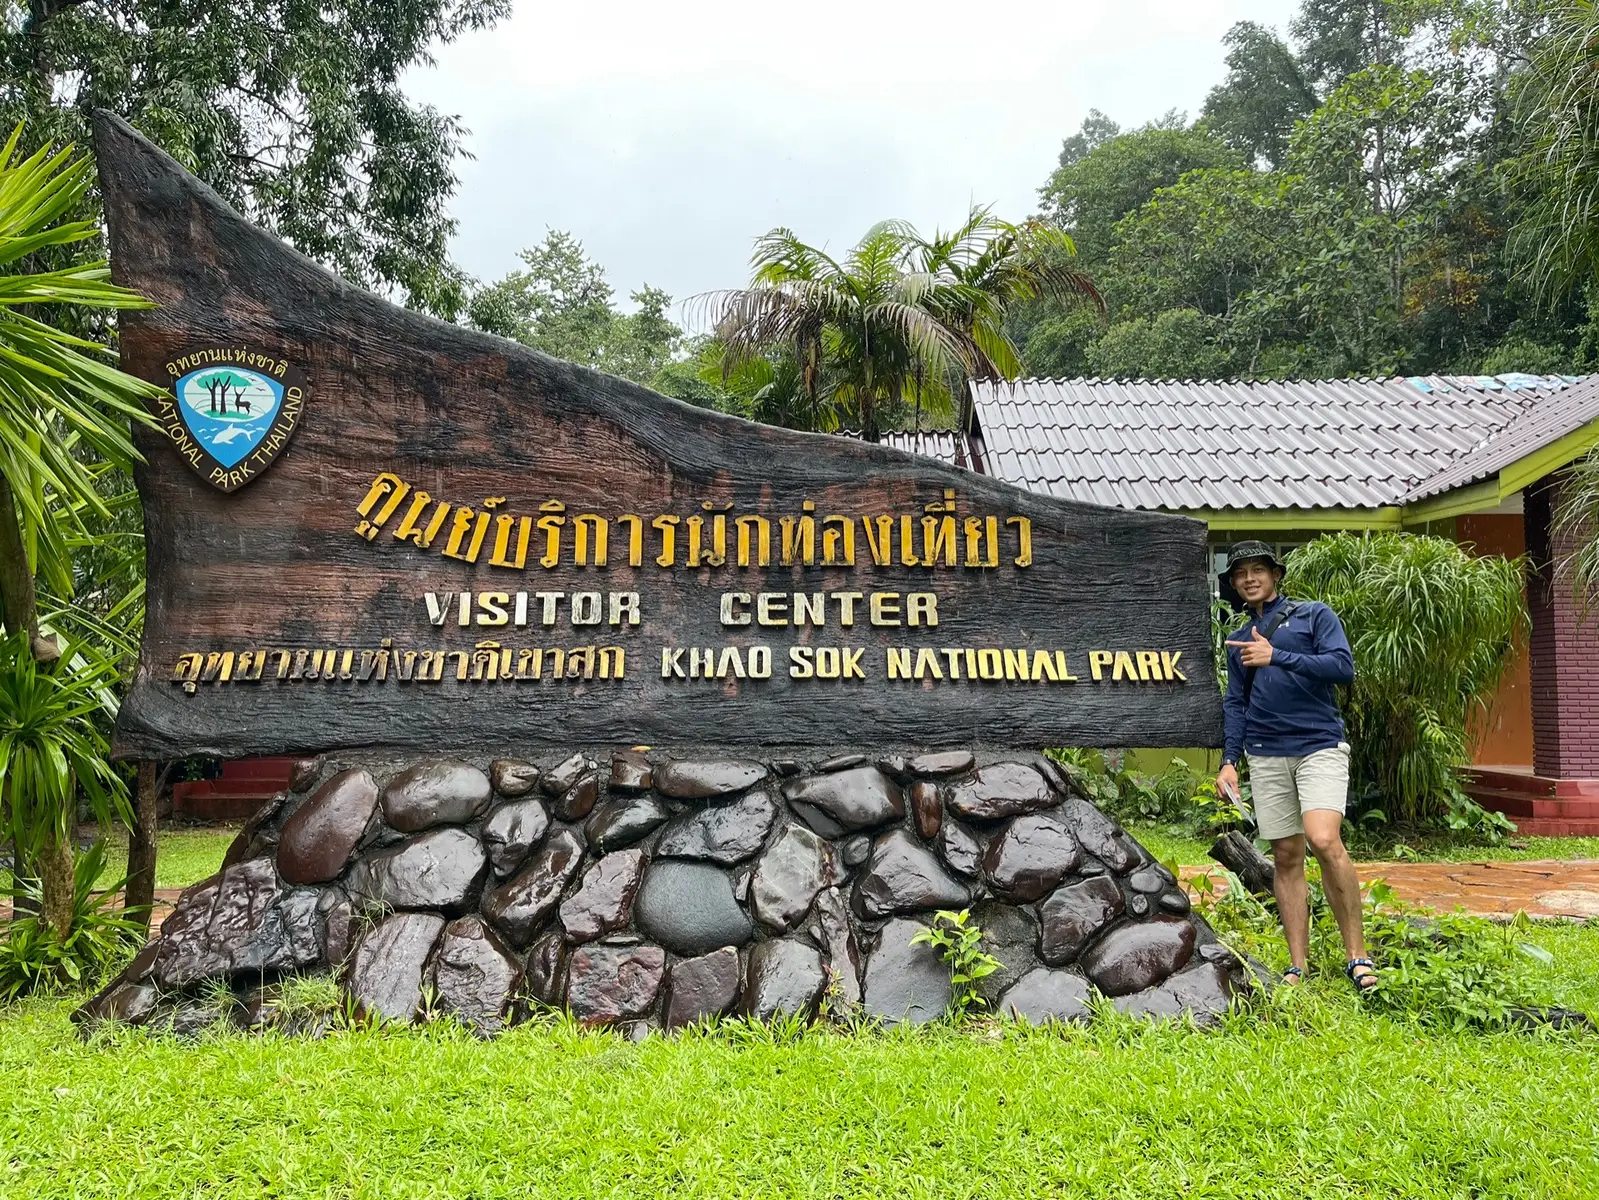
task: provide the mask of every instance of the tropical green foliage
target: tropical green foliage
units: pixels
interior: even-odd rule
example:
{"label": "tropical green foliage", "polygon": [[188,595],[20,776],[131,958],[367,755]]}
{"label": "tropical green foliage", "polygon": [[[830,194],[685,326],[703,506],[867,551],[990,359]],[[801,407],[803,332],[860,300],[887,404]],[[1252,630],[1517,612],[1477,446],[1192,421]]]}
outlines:
{"label": "tropical green foliage", "polygon": [[93,180],[93,163],[69,147],[19,156],[20,126],[0,151],[0,271],[19,272],[0,275],[0,470],[14,493],[31,562],[37,564],[42,541],[47,573],[60,585],[66,583],[67,538],[86,531],[84,516],[109,517],[110,509],[100,493],[98,463],[126,467],[138,457],[127,434],[128,421],[151,421],[141,402],[158,390],[118,370],[107,360],[105,346],[64,332],[37,317],[40,305],[67,305],[79,310],[125,310],[150,306],[141,296],[112,284],[104,261],[31,271],[45,251],[79,246],[99,236],[95,224],[75,217]]}
{"label": "tropical green foliage", "polygon": [[[112,964],[144,939],[145,927],[115,907],[115,893],[124,882],[102,880],[106,864],[106,845],[99,841],[75,860],[68,934],[63,938],[37,915],[20,916],[6,922],[4,939],[0,939],[0,1002],[9,1002],[34,991],[91,984]],[[42,908],[44,897],[37,883],[24,884],[16,893],[36,912]]]}
{"label": "tropical green foliage", "polygon": [[1288,556],[1285,590],[1293,597],[1323,601],[1342,618],[1353,650],[1356,677],[1344,697],[1343,710],[1352,746],[1353,787],[1357,800],[1383,808],[1390,820],[1420,823],[1443,817],[1458,789],[1453,769],[1469,760],[1468,728],[1472,715],[1490,699],[1528,629],[1521,562],[1492,555],[1477,557],[1448,539],[1394,533],[1374,535],[1342,533],[1320,537]]}
{"label": "tropical green foliage", "polygon": [[1551,539],[1556,549],[1555,586],[1572,586],[1590,616],[1599,597],[1599,452],[1591,451],[1562,474],[1552,522]]}
{"label": "tropical green foliage", "polygon": [[841,260],[779,228],[757,240],[752,286],[706,296],[720,354],[722,381],[736,395],[765,397],[760,404],[798,415],[812,429],[857,428],[871,441],[887,429],[922,426],[922,413],[945,425],[958,418],[970,379],[1013,377],[1020,371],[1020,355],[1003,329],[1007,312],[1018,302],[1071,294],[1097,304],[1097,291],[1074,266],[1072,239],[1040,221],[1012,225],[977,207],[959,228],[925,238],[905,222],[887,221],[874,226]]}
{"label": "tropical green foliage", "polygon": [[432,47],[495,24],[510,11],[509,0],[420,0],[400,5],[364,0],[334,5],[301,5],[284,0],[188,5],[156,0],[107,0],[92,4],[53,1],[0,6],[0,122],[26,121],[34,144],[85,140],[90,113],[104,107],[130,120],[242,211],[355,283],[400,293],[407,303],[449,317],[461,308],[464,281],[446,255],[455,224],[446,211],[463,133],[456,119],[407,99],[400,83],[408,70],[427,63]]}
{"label": "tropical green foliage", "polygon": [[525,267],[473,292],[468,307],[468,318],[476,328],[514,340],[556,357],[586,365],[675,394],[681,377],[667,373],[683,344],[684,332],[667,317],[672,298],[659,289],[646,286],[631,296],[637,310],[626,314],[616,309],[604,269],[587,257],[580,242],[567,232],[551,229],[543,243],[520,254]]}
{"label": "tropical green foliage", "polygon": [[[1108,325],[1051,300],[1018,307],[1010,324],[1030,374],[1199,378],[1331,377],[1441,372],[1572,371],[1597,358],[1583,279],[1569,272],[1537,302],[1518,277],[1509,235],[1526,213],[1503,186],[1513,166],[1526,181],[1521,192],[1580,224],[1580,208],[1545,192],[1529,155],[1530,140],[1571,140],[1538,123],[1524,64],[1529,54],[1546,53],[1544,0],[1468,0],[1446,4],[1388,0],[1303,0],[1288,39],[1252,22],[1236,25],[1226,38],[1228,73],[1192,126],[1178,114],[1127,132],[1096,111],[1064,146],[1061,163],[1040,192],[1044,211],[1077,239],[1084,269],[1098,282],[1109,307]],[[1524,92],[1519,122],[1513,100]]]}
{"label": "tropical green foliage", "polygon": [[1592,287],[1599,278],[1599,12],[1592,0],[1567,0],[1550,6],[1550,29],[1534,44],[1530,69],[1517,75],[1514,93],[1526,140],[1510,171],[1522,191],[1523,207],[1514,247],[1527,269],[1528,277],[1546,300],[1557,303],[1559,296]]}

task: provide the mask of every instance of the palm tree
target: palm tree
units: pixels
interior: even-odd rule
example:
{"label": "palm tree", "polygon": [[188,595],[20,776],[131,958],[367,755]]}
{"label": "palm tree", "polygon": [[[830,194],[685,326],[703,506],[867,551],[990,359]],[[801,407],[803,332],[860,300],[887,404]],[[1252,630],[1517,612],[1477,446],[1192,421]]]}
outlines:
{"label": "palm tree", "polygon": [[912,255],[913,269],[923,274],[952,281],[938,296],[951,306],[938,314],[942,323],[961,334],[971,370],[958,389],[963,401],[960,425],[964,427],[969,421],[970,380],[1015,379],[1022,371],[1019,352],[1002,328],[1011,304],[1049,298],[1083,297],[1103,313],[1105,302],[1089,277],[1071,266],[1076,249],[1069,235],[1058,226],[1036,219],[1017,224],[994,217],[989,207],[973,207],[966,222],[948,235],[937,231],[931,239],[916,239]]}
{"label": "palm tree", "polygon": [[1593,0],[1574,0],[1552,8],[1547,32],[1532,45],[1530,67],[1513,76],[1517,112],[1529,149],[1509,165],[1525,199],[1511,239],[1532,289],[1551,302],[1584,285],[1599,281],[1599,10]]}
{"label": "palm tree", "polygon": [[0,652],[0,807],[20,858],[38,862],[45,923],[65,941],[72,908],[72,835],[80,787],[103,815],[115,808],[122,782],[107,766],[96,721],[114,709],[114,673],[89,643],[80,643],[60,664],[61,646],[40,627],[35,579],[37,572],[63,597],[72,594],[71,552],[91,535],[91,522],[110,520],[113,512],[98,483],[110,467],[128,467],[138,456],[127,430],[128,421],[154,422],[142,402],[162,392],[112,366],[105,346],[54,327],[39,317],[43,305],[93,311],[149,307],[140,295],[111,284],[105,262],[26,269],[44,258],[62,256],[98,234],[93,222],[76,218],[92,180],[92,164],[69,147],[19,155],[20,125],[0,150],[0,273],[0,305],[0,610],[8,635]]}
{"label": "palm tree", "polygon": [[950,418],[971,379],[1015,376],[1020,358],[1001,328],[1009,305],[1016,300],[1071,293],[1102,303],[1087,278],[1063,265],[1073,252],[1067,235],[1036,222],[1017,226],[994,218],[986,209],[974,209],[955,233],[924,239],[905,222],[887,221],[872,227],[840,262],[787,229],[774,229],[756,242],[751,286],[707,295],[721,348],[724,381],[732,381],[755,360],[772,356],[793,358],[801,395],[830,422],[856,421],[866,439],[878,440],[886,416],[911,405],[918,425],[924,407],[935,417]]}
{"label": "palm tree", "polygon": [[711,295],[715,331],[723,346],[723,368],[729,377],[746,364],[776,349],[791,354],[797,365],[800,391],[812,404],[821,403],[856,420],[867,439],[878,440],[882,408],[914,399],[947,409],[949,371],[964,352],[960,338],[937,319],[930,300],[937,281],[903,269],[915,233],[902,223],[884,222],[872,227],[840,263],[821,249],[805,244],[789,229],[776,228],[757,241],[752,286]]}

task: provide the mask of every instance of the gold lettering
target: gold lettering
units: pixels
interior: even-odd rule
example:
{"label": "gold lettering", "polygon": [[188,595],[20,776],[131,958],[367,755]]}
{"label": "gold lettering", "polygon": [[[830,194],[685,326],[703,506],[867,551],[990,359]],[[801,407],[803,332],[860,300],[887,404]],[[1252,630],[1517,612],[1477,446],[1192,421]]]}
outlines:
{"label": "gold lettering", "polygon": [[936,628],[939,622],[937,594],[930,592],[912,592],[907,595],[906,614],[906,624],[911,627],[925,626]]}
{"label": "gold lettering", "polygon": [[1179,668],[1177,664],[1182,655],[1181,651],[1174,652],[1162,651],[1161,656],[1164,679],[1187,682],[1187,677]]}
{"label": "gold lettering", "polygon": [[643,534],[645,523],[641,516],[634,514],[625,514],[617,517],[617,523],[629,527],[628,543],[629,547],[628,566],[639,567],[643,562]]}
{"label": "gold lettering", "polygon": [[889,680],[911,678],[911,653],[909,648],[899,648],[889,647],[887,651],[887,667]]}
{"label": "gold lettering", "polygon": [[671,568],[675,565],[675,555],[676,527],[680,522],[680,518],[672,515],[662,515],[655,518],[650,525],[661,533],[662,545],[661,553],[655,558],[658,566]]}
{"label": "gold lettering", "polygon": [[933,650],[924,647],[918,649],[915,671],[915,678],[920,680],[927,678],[943,679],[944,675],[938,661],[938,657]]}
{"label": "gold lettering", "polygon": [[[370,541],[376,537],[382,525],[390,519],[411,487],[395,474],[385,472],[375,478],[365,497],[356,508],[362,519],[354,529],[357,534]],[[377,507],[381,498],[382,506]]]}
{"label": "gold lettering", "polygon": [[561,501],[552,499],[542,503],[539,508],[539,512],[544,515],[539,518],[538,526],[546,535],[546,545],[544,554],[540,558],[540,565],[546,568],[554,568],[559,564],[561,528],[565,523],[565,505]]}
{"label": "gold lettering", "polygon": [[608,523],[605,518],[593,513],[578,514],[573,520],[575,535],[575,561],[578,566],[589,566],[589,546],[592,539],[594,550],[593,565],[604,568],[608,562]]}
{"label": "gold lettering", "polygon": [[1159,654],[1155,651],[1141,650],[1136,653],[1137,668],[1139,681],[1161,681],[1164,677]]}
{"label": "gold lettering", "polygon": [[896,592],[873,592],[869,600],[870,621],[873,626],[900,626],[900,594]]}
{"label": "gold lettering", "polygon": [[1016,525],[1018,537],[1018,552],[1013,561],[1016,567],[1028,567],[1033,563],[1032,540],[1032,524],[1030,519],[1024,516],[1011,516],[1006,518],[1006,525]]}
{"label": "gold lettering", "polygon": [[822,547],[823,565],[855,565],[854,521],[848,517],[834,515],[823,518]]}
{"label": "gold lettering", "polygon": [[[533,518],[528,516],[517,518],[507,514],[501,514],[495,518],[495,541],[489,562],[490,566],[520,570],[525,568],[529,543],[534,527]],[[513,555],[509,554],[512,530],[516,529],[516,547]]]}
{"label": "gold lettering", "polygon": [[756,565],[760,567],[770,566],[771,532],[769,520],[762,516],[746,515],[736,518],[735,525],[737,532],[737,567],[750,567],[750,547],[751,529],[755,529],[756,541]]}
{"label": "gold lettering", "polygon": [[1134,682],[1138,679],[1137,668],[1130,653],[1125,651],[1116,651],[1114,657],[1113,682],[1125,678]]}

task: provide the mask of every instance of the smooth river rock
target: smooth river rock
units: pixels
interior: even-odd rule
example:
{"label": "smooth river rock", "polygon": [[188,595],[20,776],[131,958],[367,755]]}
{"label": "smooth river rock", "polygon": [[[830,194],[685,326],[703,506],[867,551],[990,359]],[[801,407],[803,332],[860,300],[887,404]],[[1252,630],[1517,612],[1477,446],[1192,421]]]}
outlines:
{"label": "smooth river rock", "polygon": [[807,805],[823,813],[843,830],[871,829],[903,818],[906,812],[904,796],[898,784],[875,766],[858,766],[829,774],[809,776],[783,785],[783,794],[790,803]]}
{"label": "smooth river rock", "polygon": [[604,855],[640,841],[669,819],[672,813],[664,802],[653,796],[615,798],[595,809],[585,825],[585,832],[589,845],[596,853]]}
{"label": "smooth river rock", "polygon": [[426,967],[434,947],[445,926],[445,920],[435,913],[415,912],[391,915],[369,930],[357,947],[344,985],[360,1010],[390,1020],[410,1021],[417,1016],[421,1008]]}
{"label": "smooth river rock", "polygon": [[655,940],[681,956],[697,956],[724,946],[742,946],[753,937],[753,924],[734,898],[731,882],[725,872],[703,863],[668,860],[652,863],[633,906],[639,927]]}
{"label": "smooth river rock", "polygon": [[867,866],[855,886],[853,900],[855,911],[864,918],[872,919],[900,912],[935,909],[959,909],[969,900],[969,889],[948,874],[932,851],[919,844],[907,830],[896,829],[878,838]]}
{"label": "smooth river rock", "polygon": [[938,840],[939,853],[944,862],[959,875],[974,879],[980,872],[982,858],[985,852],[985,843],[970,830],[953,820],[945,820],[942,824]]}
{"label": "smooth river rock", "polygon": [[982,930],[981,948],[1001,963],[998,969],[978,982],[978,991],[991,1006],[1000,995],[1024,975],[1040,965],[1037,949],[1038,925],[1029,909],[1014,906],[995,899],[988,899],[972,907],[971,922]]}
{"label": "smooth river rock", "polygon": [[1085,1021],[1089,1015],[1087,1004],[1090,994],[1089,984],[1081,974],[1069,969],[1039,967],[1026,974],[1003,993],[994,1009],[999,1013],[1037,1025],[1053,1021]]}
{"label": "smooth river rock", "polygon": [[571,789],[584,774],[596,770],[598,764],[591,760],[581,753],[575,753],[545,771],[540,781],[540,786],[545,793],[552,797],[558,797]]}
{"label": "smooth river rock", "polygon": [[756,789],[730,804],[713,805],[677,818],[668,825],[656,843],[655,857],[706,860],[726,865],[738,863],[755,855],[765,843],[776,817],[776,802],[769,792]]}
{"label": "smooth river rock", "polygon": [[866,1012],[891,1024],[902,1022],[921,1024],[943,1017],[952,999],[950,970],[933,947],[925,944],[912,944],[911,940],[923,927],[919,921],[901,918],[889,921],[880,934],[878,947],[867,958],[863,991]]}
{"label": "smooth river rock", "polygon": [[535,764],[513,759],[496,759],[490,763],[489,775],[493,791],[504,798],[513,799],[525,796],[536,788],[541,777],[540,769]]}
{"label": "smooth river rock", "polygon": [[491,866],[496,876],[503,878],[516,870],[545,835],[550,825],[549,813],[543,801],[537,798],[527,798],[506,804],[493,811],[482,827],[480,835],[487,849]]}
{"label": "smooth river rock", "polygon": [[808,828],[792,824],[760,860],[751,881],[751,904],[755,917],[777,933],[789,931],[804,918],[818,892],[832,884],[836,876],[831,847]]}
{"label": "smooth river rock", "polygon": [[1040,934],[1040,956],[1046,964],[1061,965],[1076,957],[1088,940],[1124,910],[1123,891],[1115,880],[1103,875],[1059,888],[1039,906]]}
{"label": "smooth river rock", "polygon": [[619,750],[612,753],[610,776],[607,789],[614,792],[640,792],[649,790],[653,786],[652,770],[648,761],[640,751]]}
{"label": "smooth river rock", "polygon": [[1110,929],[1082,954],[1081,965],[1088,978],[1108,996],[1120,996],[1140,991],[1164,980],[1186,964],[1194,947],[1197,933],[1191,921],[1162,915],[1143,922],[1119,925]]}
{"label": "smooth river rock", "polygon": [[815,919],[811,927],[812,935],[824,947],[827,969],[837,988],[840,1001],[849,1007],[861,1001],[861,958],[857,941],[848,917],[847,907],[838,887],[828,887],[817,896],[814,906]]}
{"label": "smooth river rock", "polygon": [[487,811],[492,795],[489,778],[482,770],[469,764],[450,760],[424,760],[393,777],[384,787],[381,800],[386,823],[400,832],[415,833],[443,824],[464,824]]}
{"label": "smooth river rock", "polygon": [[942,804],[937,785],[922,779],[911,786],[911,803],[918,832],[923,839],[931,841],[938,836],[942,822]]}
{"label": "smooth river rock", "polygon": [[379,792],[371,774],[363,770],[345,770],[328,779],[284,824],[278,841],[277,860],[279,874],[289,883],[308,884],[330,881],[342,873],[374,814]]}
{"label": "smooth river rock", "polygon": [[563,892],[580,867],[584,849],[581,839],[572,830],[558,829],[550,835],[522,870],[508,882],[492,890],[484,897],[482,911],[491,923],[517,948],[526,946],[555,909]]}
{"label": "smooth river rock", "polygon": [[377,906],[398,910],[437,909],[456,916],[474,906],[480,885],[488,869],[488,857],[477,838],[459,828],[437,829],[400,844],[365,856],[351,870],[347,885],[352,896],[369,908]]}
{"label": "smooth river rock", "polygon": [[970,781],[958,784],[950,789],[947,802],[951,811],[967,819],[992,821],[1043,810],[1059,803],[1061,798],[1054,793],[1040,772],[1030,765],[1012,762],[1000,762],[981,767]]}
{"label": "smooth river rock", "polygon": [[942,776],[962,773],[971,769],[974,764],[974,757],[970,751],[957,750],[924,753],[911,758],[907,764],[907,770],[914,775],[925,776]]}
{"label": "smooth river rock", "polygon": [[663,1011],[663,1026],[668,1029],[678,1029],[695,1022],[721,1016],[730,1011],[738,999],[740,990],[740,965],[738,952],[731,947],[725,947],[706,955],[677,961],[670,968],[667,999]]}
{"label": "smooth river rock", "polygon": [[641,849],[631,849],[604,856],[587,870],[578,890],[561,904],[559,913],[568,941],[576,943],[591,941],[626,927],[633,901],[643,877],[647,857]]}
{"label": "smooth river rock", "polygon": [[765,779],[769,773],[765,764],[744,760],[674,760],[654,767],[654,787],[665,796],[685,800],[702,800],[741,791]]}
{"label": "smooth river rock", "polygon": [[814,1013],[827,982],[819,951],[790,937],[758,942],[750,951],[742,1011],[758,1020],[770,1020],[779,1015],[798,1014],[809,1016]]}
{"label": "smooth river rock", "polygon": [[447,925],[433,963],[433,977],[439,1011],[454,1014],[467,1024],[485,1033],[495,1033],[504,1026],[515,988],[522,975],[522,967],[510,950],[478,915],[470,915],[456,920]]}
{"label": "smooth river rock", "polygon": [[613,945],[601,943],[579,947],[570,953],[567,969],[567,1004],[574,1017],[584,1025],[597,1026],[645,1016],[654,1004],[665,974],[666,954],[658,945]]}
{"label": "smooth river rock", "polygon": [[567,822],[583,821],[592,812],[599,794],[599,775],[593,771],[582,776],[555,801],[554,807],[555,815],[561,820]]}
{"label": "smooth river rock", "polygon": [[1049,892],[1077,867],[1081,858],[1081,848],[1070,830],[1051,813],[1016,817],[990,844],[982,860],[983,877],[998,895],[1015,904],[1032,903]]}
{"label": "smooth river rock", "polygon": [[558,932],[552,931],[539,937],[533,944],[528,954],[525,970],[525,982],[528,995],[543,1005],[558,1006],[564,1001],[566,952],[564,937]]}
{"label": "smooth river rock", "polygon": [[1101,861],[1112,871],[1119,874],[1128,871],[1141,860],[1134,845],[1117,825],[1095,807],[1084,800],[1073,798],[1063,802],[1059,812],[1070,824],[1083,848]]}

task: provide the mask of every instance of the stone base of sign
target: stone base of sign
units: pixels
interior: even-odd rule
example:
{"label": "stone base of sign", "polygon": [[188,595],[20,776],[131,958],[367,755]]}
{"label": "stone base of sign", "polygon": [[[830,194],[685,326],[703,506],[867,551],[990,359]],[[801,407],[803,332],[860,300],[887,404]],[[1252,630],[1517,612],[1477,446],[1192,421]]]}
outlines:
{"label": "stone base of sign", "polygon": [[[991,1008],[1034,1022],[1084,1020],[1095,989],[1128,1012],[1214,1021],[1252,972],[1218,941],[1168,871],[1084,798],[1069,769],[1033,754],[944,751],[927,754],[735,757],[633,751],[581,752],[522,758],[421,758],[369,753],[295,763],[290,789],[266,804],[241,832],[217,875],[184,891],[157,938],[75,1015],[83,1023],[111,1020],[190,1033],[216,1021],[318,1032],[331,1015],[293,1015],[275,1002],[285,979],[337,970],[347,1009],[401,1022],[448,1014],[490,1034],[540,1006],[566,1007],[585,1025],[675,1028],[717,1016],[842,1015],[857,1010],[889,1022],[934,1020],[950,1003],[949,969],[913,935],[940,910],[968,909],[1001,967],[981,984]],[[234,1001],[219,1005],[217,982],[227,983]]]}

